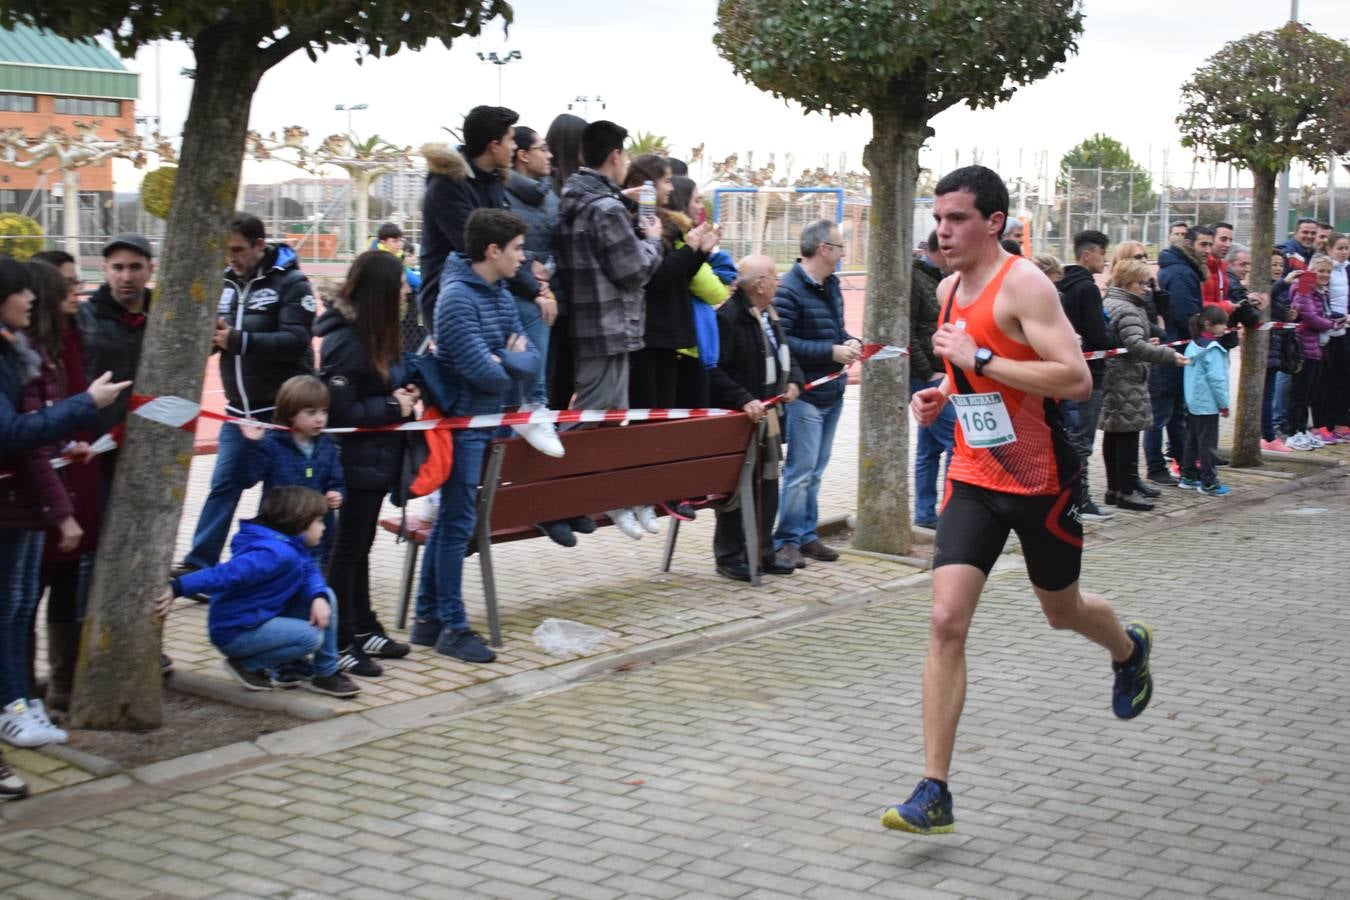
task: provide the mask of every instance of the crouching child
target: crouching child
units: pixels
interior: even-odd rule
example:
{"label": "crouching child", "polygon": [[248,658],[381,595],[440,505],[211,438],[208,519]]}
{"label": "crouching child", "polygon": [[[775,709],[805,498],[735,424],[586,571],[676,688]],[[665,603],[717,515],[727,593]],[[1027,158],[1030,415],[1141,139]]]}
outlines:
{"label": "crouching child", "polygon": [[232,555],[228,562],[175,577],[158,601],[158,612],[166,615],[174,597],[210,594],[208,629],[210,641],[225,655],[226,670],[248,690],[259,691],[299,686],[309,669],[307,688],[315,692],[345,698],[355,696],[360,689],[337,669],[337,621],[332,594],[310,552],[321,543],[329,505],[323,494],[307,487],[286,486],[273,489],[264,497],[255,519],[242,521],[230,548]]}

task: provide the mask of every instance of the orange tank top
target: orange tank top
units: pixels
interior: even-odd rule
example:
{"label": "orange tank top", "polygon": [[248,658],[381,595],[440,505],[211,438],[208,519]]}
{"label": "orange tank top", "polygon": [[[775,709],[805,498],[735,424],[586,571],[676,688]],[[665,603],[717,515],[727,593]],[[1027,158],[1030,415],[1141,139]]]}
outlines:
{"label": "orange tank top", "polygon": [[[1055,399],[1024,392],[943,361],[956,408],[955,451],[947,476],[953,480],[1000,492],[1025,495],[1056,494],[1077,475],[1082,465],[1066,434]],[[962,309],[956,302],[959,274],[942,309],[938,325],[954,323],[973,338],[977,346],[990,349],[996,357],[1028,362],[1040,358],[1030,346],[1016,341],[1001,330],[994,316],[995,301],[1009,269],[1022,258],[1011,255],[973,302]]]}

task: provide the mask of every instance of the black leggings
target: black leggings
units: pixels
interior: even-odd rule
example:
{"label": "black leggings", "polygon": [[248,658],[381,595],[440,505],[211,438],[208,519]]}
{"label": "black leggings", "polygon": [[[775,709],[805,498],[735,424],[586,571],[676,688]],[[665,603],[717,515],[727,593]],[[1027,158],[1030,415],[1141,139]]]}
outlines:
{"label": "black leggings", "polygon": [[1312,413],[1314,427],[1333,429],[1339,425],[1347,425],[1347,406],[1350,402],[1350,334],[1337,337],[1332,337],[1322,349],[1322,368],[1320,381],[1312,399]]}
{"label": "black leggings", "polygon": [[1108,491],[1124,494],[1132,492],[1138,477],[1138,459],[1140,431],[1129,432],[1103,432],[1102,453],[1104,459]]}
{"label": "black leggings", "polygon": [[1288,419],[1292,434],[1308,430],[1308,419],[1311,402],[1317,395],[1321,379],[1322,360],[1305,359],[1302,369],[1293,378],[1289,404]]}
{"label": "black leggings", "polygon": [[674,349],[644,348],[629,354],[629,404],[631,408],[675,408],[678,389],[677,381],[678,355]]}
{"label": "black leggings", "polygon": [[352,644],[354,633],[364,634],[383,630],[371,608],[369,572],[369,557],[378,525],[379,516],[387,490],[349,489],[338,518],[337,537],[332,552],[327,579],[338,600],[338,644],[340,650]]}

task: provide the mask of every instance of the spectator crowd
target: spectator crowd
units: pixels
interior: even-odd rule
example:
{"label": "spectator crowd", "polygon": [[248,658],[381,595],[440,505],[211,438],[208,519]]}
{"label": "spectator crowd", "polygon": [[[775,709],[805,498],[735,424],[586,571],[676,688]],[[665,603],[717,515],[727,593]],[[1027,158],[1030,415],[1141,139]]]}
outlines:
{"label": "spectator crowd", "polygon": [[[187,554],[174,567],[158,603],[164,615],[178,596],[207,602],[209,638],[242,688],[259,691],[301,687],[345,699],[417,645],[466,662],[488,665],[496,656],[469,624],[463,592],[463,566],[474,533],[485,454],[504,429],[456,429],[448,465],[433,478],[433,514],[408,642],[391,636],[370,602],[371,550],[385,498],[409,499],[408,431],[328,432],[507,410],[726,407],[760,424],[755,498],[760,554],[753,558],[737,511],[716,507],[715,572],[749,582],[757,570],[780,578],[839,557],[817,534],[819,493],[842,410],[847,378],[802,388],[861,359],[863,341],[846,330],[838,270],[847,248],[838,224],[820,219],[801,229],[799,260],[783,275],[768,256],[731,259],[683,162],[654,154],[628,158],[628,132],[616,123],[561,115],[543,132],[520,125],[511,109],[479,106],[465,117],[460,146],[429,145],[417,266],[397,226],[384,225],[332,295],[319,298],[289,245],[269,241],[260,218],[241,212],[225,224],[227,254],[211,341],[227,402],[210,486]],[[1087,352],[1124,349],[1092,363],[1093,395],[1060,410],[1082,461],[1082,518],[1153,509],[1166,484],[1222,496],[1217,420],[1229,413],[1228,358],[1240,328],[1259,321],[1263,309],[1300,327],[1270,334],[1262,447],[1275,452],[1305,451],[1350,439],[1346,269],[1350,239],[1304,220],[1289,243],[1273,249],[1274,284],[1250,285],[1250,250],[1232,243],[1232,226],[1178,223],[1154,270],[1144,246],[1087,230],[1074,237],[1072,264],[1038,256]],[[94,552],[118,455],[92,446],[126,419],[150,304],[155,252],[143,236],[124,233],[103,246],[103,284],[83,302],[74,258],[46,250],[24,264],[0,256],[0,740],[21,748],[67,740],[58,722],[70,699]],[[914,260],[911,306],[911,391],[939,383],[944,368],[932,348],[946,266],[934,232]],[[661,502],[537,524],[540,533],[569,548],[606,520],[634,541],[659,530],[659,514],[690,520],[708,497],[670,497]],[[914,524],[936,526],[938,474],[954,443],[951,407],[917,435]],[[557,458],[566,452],[555,426],[538,421],[513,428],[536,451]],[[49,676],[41,691],[35,676],[36,612],[44,595]],[[226,561],[221,560],[242,492],[263,486],[258,515],[240,522]],[[1100,504],[1089,491],[1087,468],[1099,429],[1106,476]],[[0,758],[0,799],[23,796],[27,789]]]}

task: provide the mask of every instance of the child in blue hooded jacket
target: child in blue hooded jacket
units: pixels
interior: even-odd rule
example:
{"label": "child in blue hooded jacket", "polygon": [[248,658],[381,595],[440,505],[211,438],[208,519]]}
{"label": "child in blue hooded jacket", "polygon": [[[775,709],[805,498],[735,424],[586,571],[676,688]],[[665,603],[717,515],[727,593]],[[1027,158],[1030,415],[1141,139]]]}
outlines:
{"label": "child in blue hooded jacket", "polygon": [[1196,489],[1209,496],[1225,496],[1231,490],[1219,482],[1215,466],[1220,416],[1227,417],[1229,412],[1228,385],[1229,362],[1227,349],[1217,340],[1227,332],[1227,316],[1219,306],[1210,305],[1189,319],[1189,329],[1192,339],[1185,349],[1185,355],[1190,361],[1183,374],[1184,395],[1188,413],[1188,427],[1178,486],[1184,489]]}
{"label": "child in blue hooded jacket", "polygon": [[256,518],[242,521],[232,544],[228,562],[175,577],[159,599],[156,610],[166,616],[174,597],[210,594],[208,629],[211,642],[226,656],[225,669],[248,690],[259,691],[299,686],[296,667],[312,656],[313,675],[307,687],[315,692],[346,698],[357,695],[359,688],[337,669],[337,617],[332,608],[333,595],[309,552],[321,542],[328,505],[323,495],[309,488],[289,485],[272,490],[263,499]]}

